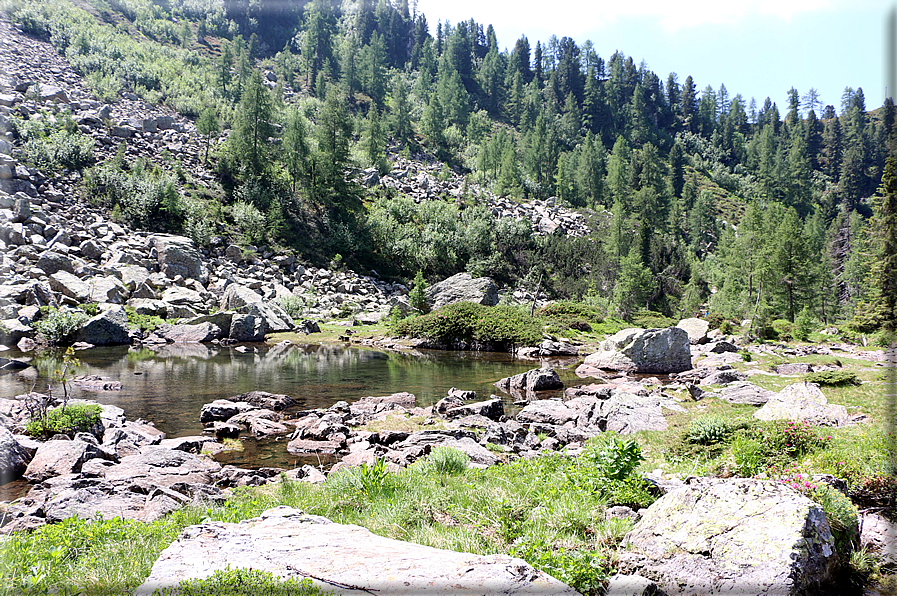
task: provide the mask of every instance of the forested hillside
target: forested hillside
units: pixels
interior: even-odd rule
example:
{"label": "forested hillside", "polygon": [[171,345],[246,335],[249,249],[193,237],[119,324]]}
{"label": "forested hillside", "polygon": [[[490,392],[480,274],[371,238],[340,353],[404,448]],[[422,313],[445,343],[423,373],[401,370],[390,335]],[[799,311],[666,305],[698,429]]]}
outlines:
{"label": "forested hillside", "polygon": [[[775,319],[850,323],[853,333],[875,332],[894,319],[895,198],[893,102],[869,111],[862,89],[845,88],[838,106],[821,104],[816,90],[769,90],[787,98],[782,106],[675,73],[660,75],[620,51],[601,57],[593,43],[553,36],[547,40],[519,39],[512,49],[499,48],[492,23],[431,23],[404,0],[282,2],[223,0],[12,0],[5,10],[25,32],[51,41],[83,75],[98,97],[111,101],[128,92],[196,118],[197,132],[205,137],[209,179],[192,178],[163,156],[71,164],[52,157],[81,142],[78,126],[60,124],[60,133],[34,135],[29,156],[47,171],[83,168],[84,194],[130,225],[185,233],[203,245],[222,235],[296,254],[312,262],[344,262],[352,268],[409,279],[420,270],[430,282],[462,270],[533,290],[539,278],[553,297],[586,299],[626,318],[645,308],[672,316],[690,316],[704,310],[732,320],[755,318],[754,332],[762,335]],[[584,210],[593,229],[589,237],[534,233],[527,222],[495,218],[485,198],[494,195],[524,201],[537,199]],[[386,177],[399,155],[406,162],[444,162],[443,177],[465,176],[460,192],[429,200],[411,200],[402,190],[377,184],[373,172]]]}

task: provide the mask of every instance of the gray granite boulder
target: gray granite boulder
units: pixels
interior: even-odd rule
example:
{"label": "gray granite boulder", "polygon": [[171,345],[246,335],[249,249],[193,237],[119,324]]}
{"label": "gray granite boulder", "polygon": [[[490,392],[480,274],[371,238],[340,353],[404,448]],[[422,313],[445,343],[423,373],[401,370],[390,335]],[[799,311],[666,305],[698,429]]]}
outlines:
{"label": "gray granite boulder", "polygon": [[442,550],[378,536],[359,526],[336,524],[324,518],[308,515],[292,508],[281,507],[264,512],[260,517],[238,523],[209,522],[187,528],[178,540],[161,553],[146,581],[136,591],[137,595],[148,596],[155,591],[177,586],[181,580],[205,578],[228,567],[264,570],[282,578],[312,576],[317,585],[336,594],[357,594],[368,593],[440,596],[459,595],[556,595],[575,596],[578,592],[522,561],[506,555],[478,555]]}
{"label": "gray granite boulder", "polygon": [[182,277],[195,279],[204,284],[208,282],[208,275],[200,254],[191,239],[185,237],[169,235],[156,235],[151,237],[151,243],[156,252],[156,257],[162,273],[171,278],[181,275]]}
{"label": "gray granite boulder", "polygon": [[427,288],[426,297],[429,307],[433,310],[458,302],[470,302],[490,306],[498,304],[499,298],[497,284],[490,278],[486,277],[474,278],[468,273],[459,273]]}
{"label": "gray granite boulder", "polygon": [[589,367],[634,372],[662,374],[683,372],[692,368],[689,338],[685,330],[675,327],[661,329],[644,329],[632,328],[623,330],[615,334],[600,344],[599,351],[586,357],[583,365]]}
{"label": "gray granite boulder", "polygon": [[504,378],[496,382],[495,386],[505,391],[514,393],[521,392],[541,391],[557,389],[562,389],[564,386],[559,377],[558,373],[553,368],[539,368],[515,375],[511,377]]}
{"label": "gray granite boulder", "polygon": [[26,469],[28,462],[31,458],[27,451],[17,440],[9,430],[4,427],[0,426],[0,486],[20,476]]}
{"label": "gray granite boulder", "polygon": [[849,417],[845,406],[829,404],[825,396],[817,384],[805,382],[791,384],[778,393],[770,397],[764,406],[754,413],[753,417],[762,420],[782,420],[807,421],[815,425],[832,426],[842,426],[847,424]]}
{"label": "gray granite boulder", "polygon": [[53,440],[45,442],[39,447],[24,473],[25,478],[33,482],[40,482],[52,477],[80,472],[83,464],[87,461],[94,458],[113,459],[114,455],[106,450],[91,443],[79,440]]}
{"label": "gray granite boulder", "polygon": [[690,345],[697,345],[707,343],[707,334],[709,330],[709,322],[698,318],[688,318],[679,321],[676,327],[685,330],[688,334]]}
{"label": "gray granite boulder", "polygon": [[635,573],[655,581],[667,593],[693,596],[712,594],[767,595],[799,595],[817,593],[831,580],[839,564],[839,559],[826,515],[819,505],[782,483],[749,479],[695,479],[684,486],[663,496],[646,510],[638,523],[624,538],[619,570],[624,573]]}
{"label": "gray granite boulder", "polygon": [[746,381],[736,381],[729,384],[720,390],[720,398],[728,402],[735,404],[745,404],[761,406],[765,404],[770,398],[775,395],[775,392],[764,389]]}
{"label": "gray granite boulder", "polygon": [[127,320],[127,314],[122,306],[114,306],[83,323],[72,335],[73,341],[87,343],[95,345],[118,345],[130,343]]}

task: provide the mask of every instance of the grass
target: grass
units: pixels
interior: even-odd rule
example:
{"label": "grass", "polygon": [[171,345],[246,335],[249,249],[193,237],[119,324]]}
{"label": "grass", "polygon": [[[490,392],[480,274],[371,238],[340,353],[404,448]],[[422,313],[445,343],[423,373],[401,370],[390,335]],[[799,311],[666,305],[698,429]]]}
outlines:
{"label": "grass", "polygon": [[238,488],[224,505],[189,506],[153,523],[72,519],[25,534],[10,535],[0,549],[0,596],[27,593],[30,585],[34,594],[47,587],[81,589],[90,594],[116,594],[131,591],[147,577],[154,560],[185,526],[211,520],[235,522],[251,518],[274,506],[287,505],[343,523],[362,525],[378,535],[445,549],[482,554],[507,553],[524,558],[588,594],[597,594],[614,566],[615,548],[632,522],[604,519],[606,506],[638,499],[651,500],[637,476],[628,475],[622,480],[611,479],[606,472],[606,453],[614,451],[612,446],[593,450],[591,457],[570,458],[557,454],[481,470],[467,468],[465,456],[438,450],[433,461],[424,460],[394,475],[379,465],[344,470],[331,476],[320,486],[284,479],[271,486]]}

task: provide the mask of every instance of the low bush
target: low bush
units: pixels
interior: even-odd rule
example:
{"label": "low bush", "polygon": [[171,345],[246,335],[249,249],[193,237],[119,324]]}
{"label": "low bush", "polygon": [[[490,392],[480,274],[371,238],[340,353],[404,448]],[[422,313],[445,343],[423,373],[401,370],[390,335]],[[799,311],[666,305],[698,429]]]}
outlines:
{"label": "low bush", "polygon": [[60,309],[58,310],[51,307],[40,320],[34,322],[33,327],[40,334],[51,344],[56,344],[64,342],[68,336],[72,334],[79,326],[90,318],[87,314],[79,310]]}
{"label": "low bush", "polygon": [[541,339],[541,326],[538,320],[529,316],[526,312],[511,306],[501,306],[489,307],[469,302],[462,302],[448,305],[428,314],[401,320],[394,327],[394,332],[407,336],[423,338],[452,345],[464,345],[476,347],[487,346],[498,350],[509,351],[516,346],[536,345]]}
{"label": "low bush", "polygon": [[825,483],[819,483],[807,492],[807,496],[822,506],[828,519],[835,542],[836,550],[843,556],[848,555],[859,545],[858,518],[857,510],[849,498],[838,490]]}
{"label": "low bush", "polygon": [[855,372],[835,370],[837,371],[822,371],[810,373],[804,376],[804,380],[808,382],[829,386],[848,385],[857,385],[861,384]]}
{"label": "low bush", "polygon": [[702,445],[710,445],[720,443],[725,441],[730,431],[730,426],[727,421],[715,416],[704,415],[692,420],[686,432],[686,439],[688,442]]}
{"label": "low bush", "polygon": [[28,140],[22,148],[28,161],[39,168],[50,170],[66,169],[71,170],[79,170],[94,163],[94,142],[89,136],[83,135],[79,132],[71,132],[64,130],[59,130],[47,136],[33,138]]}
{"label": "low bush", "polygon": [[310,579],[281,579],[268,572],[254,569],[234,569],[229,567],[225,570],[217,570],[210,577],[203,579],[181,580],[176,588],[166,588],[156,591],[153,596],[315,596],[328,594],[313,584]]}
{"label": "low bush", "polygon": [[305,302],[302,297],[293,295],[290,296],[282,296],[276,300],[287,314],[293,319],[297,319],[303,316]]}
{"label": "low bush", "polygon": [[129,327],[139,329],[144,332],[151,332],[166,322],[163,318],[153,315],[144,315],[137,313],[135,308],[129,306],[125,306],[125,310],[127,317]]}
{"label": "low bush", "polygon": [[784,341],[789,341],[793,339],[794,326],[790,321],[783,319],[777,319],[772,321],[771,326],[774,333],[774,337],[768,339],[778,339]]}
{"label": "low bush", "polygon": [[47,437],[57,434],[70,434],[80,432],[85,432],[99,421],[102,410],[100,406],[95,404],[72,404],[65,407],[56,408],[48,411],[44,417],[34,419],[26,425],[26,433],[33,437]]}

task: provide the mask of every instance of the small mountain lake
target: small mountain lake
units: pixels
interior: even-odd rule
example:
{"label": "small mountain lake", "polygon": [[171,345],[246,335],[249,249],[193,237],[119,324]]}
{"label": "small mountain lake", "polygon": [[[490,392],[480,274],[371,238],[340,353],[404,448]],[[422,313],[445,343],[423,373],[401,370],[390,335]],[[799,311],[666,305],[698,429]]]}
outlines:
{"label": "small mountain lake", "polygon": [[[477,400],[486,399],[493,393],[502,395],[506,410],[514,411],[513,399],[492,385],[496,380],[538,367],[539,362],[516,360],[507,354],[418,351],[412,353],[390,352],[339,345],[254,345],[241,352],[238,348],[201,344],[166,344],[153,349],[130,347],[99,347],[75,353],[81,364],[73,374],[98,376],[123,384],[119,391],[88,391],[69,384],[69,397],[120,406],[129,420],[150,420],[170,438],[202,434],[199,413],[205,403],[255,390],[286,394],[297,400],[295,410],[327,407],[341,400],[350,403],[362,397],[406,391],[415,394],[419,406],[426,407],[445,397],[450,387],[477,391]],[[247,467],[276,466],[288,468],[316,461],[316,457],[297,457],[286,452],[287,436],[257,441],[243,434],[244,451],[221,454],[217,461]],[[26,360],[35,366],[19,374],[0,375],[0,397],[9,398],[31,391],[47,392],[47,380],[61,365],[61,353],[22,354],[13,350],[2,353],[4,357]],[[573,377],[572,370],[559,371],[563,380]]]}

